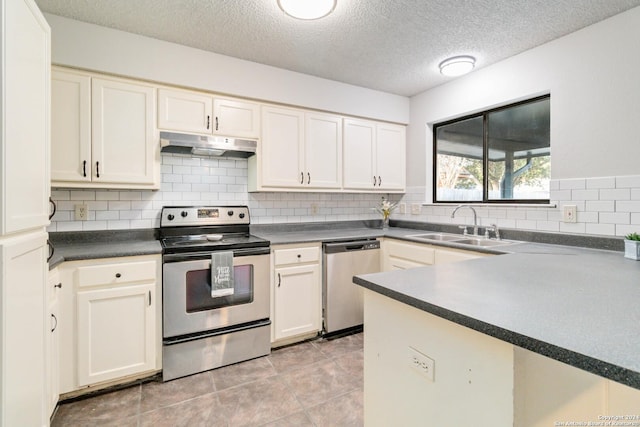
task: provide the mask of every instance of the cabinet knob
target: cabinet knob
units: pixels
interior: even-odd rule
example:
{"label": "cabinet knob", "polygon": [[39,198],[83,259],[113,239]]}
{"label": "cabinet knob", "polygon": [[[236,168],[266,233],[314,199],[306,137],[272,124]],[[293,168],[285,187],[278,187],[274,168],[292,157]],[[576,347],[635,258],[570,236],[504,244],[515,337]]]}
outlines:
{"label": "cabinet knob", "polygon": [[121,278],[121,273],[116,273],[115,277],[117,278]]}
{"label": "cabinet knob", "polygon": [[297,258],[301,258],[301,254],[297,254]]}
{"label": "cabinet knob", "polygon": [[62,286],[62,283],[57,283],[59,284],[54,285],[54,288],[60,288],[61,290]]}

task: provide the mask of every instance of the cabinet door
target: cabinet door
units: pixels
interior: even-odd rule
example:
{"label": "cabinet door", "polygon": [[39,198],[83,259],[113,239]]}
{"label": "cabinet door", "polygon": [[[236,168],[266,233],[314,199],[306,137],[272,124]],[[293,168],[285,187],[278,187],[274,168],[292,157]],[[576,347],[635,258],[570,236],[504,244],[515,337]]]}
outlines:
{"label": "cabinet door", "polygon": [[207,95],[190,92],[158,89],[158,127],[161,129],[190,132],[211,134],[213,126],[212,119],[213,98]]}
{"label": "cabinet door", "polygon": [[45,352],[46,328],[50,324],[46,319],[45,292],[47,280],[46,258],[47,253],[45,232],[24,234],[19,237],[0,240],[0,300],[2,304],[0,311],[0,322],[2,329],[0,336],[0,404],[0,426],[37,426],[48,425],[48,417],[44,417],[47,392],[45,370]]}
{"label": "cabinet door", "polygon": [[155,153],[159,144],[154,135],[154,112],[155,100],[153,87],[120,81],[93,78],[92,83],[92,147],[93,159],[92,170],[94,183],[153,184],[155,175],[154,169]]}
{"label": "cabinet door", "polygon": [[301,165],[303,159],[301,148],[303,137],[304,113],[297,110],[268,107],[262,107],[262,129],[263,135],[261,143],[262,181],[263,186],[298,188],[302,186],[305,177]]}
{"label": "cabinet door", "polygon": [[214,114],[213,133],[226,136],[250,138],[255,139],[260,137],[260,108],[259,104],[243,101],[220,98],[214,98]]}
{"label": "cabinet door", "polygon": [[310,265],[276,268],[275,273],[274,312],[274,336],[276,340],[320,330],[321,318],[320,312],[321,308],[321,289],[319,264]]}
{"label": "cabinet door", "polygon": [[113,379],[154,369],[155,365],[155,312],[152,302],[155,298],[153,283],[87,291],[77,292],[77,307],[78,385],[82,386]]}
{"label": "cabinet door", "polygon": [[344,171],[343,175],[344,181],[343,187],[349,189],[365,189],[372,190],[376,188],[377,178],[374,182],[374,177],[375,173],[373,167],[374,162],[375,134],[375,123],[361,120],[345,119],[344,124],[343,159]]}
{"label": "cabinet door", "polygon": [[45,349],[46,368],[47,400],[47,416],[51,416],[57,405],[59,396],[59,318],[58,291],[62,286],[57,268],[49,271],[47,286],[48,301],[47,322]]}
{"label": "cabinet door", "polygon": [[406,178],[406,159],[405,150],[406,144],[405,127],[396,125],[384,124],[377,124],[376,129],[376,153],[375,151],[376,174],[378,177],[378,188],[389,190],[404,190]]}
{"label": "cabinet door", "polygon": [[490,255],[479,253],[475,253],[464,251],[437,249],[435,253],[435,264],[442,264],[461,261],[478,258]]}
{"label": "cabinet door", "polygon": [[52,103],[51,112],[52,116],[51,159],[51,178],[53,182],[60,181],[91,181],[91,167],[92,163],[91,152],[91,80],[89,76],[53,69],[52,74]]}
{"label": "cabinet door", "polygon": [[0,125],[2,132],[0,144],[2,150],[0,157],[0,235],[46,226],[48,222],[48,200],[50,189],[50,29],[34,2],[30,0],[2,1],[2,17],[0,25],[2,44],[2,59],[0,63],[1,92]]}
{"label": "cabinet door", "polygon": [[342,118],[337,116],[313,113],[306,113],[305,118],[304,155],[305,183],[307,187],[318,188],[340,188],[342,181]]}

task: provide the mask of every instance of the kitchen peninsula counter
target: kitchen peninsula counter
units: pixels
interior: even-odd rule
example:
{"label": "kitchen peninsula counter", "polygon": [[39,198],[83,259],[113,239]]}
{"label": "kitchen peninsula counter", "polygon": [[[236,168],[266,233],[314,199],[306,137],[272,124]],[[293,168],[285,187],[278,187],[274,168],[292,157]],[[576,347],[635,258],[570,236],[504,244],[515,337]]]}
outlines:
{"label": "kitchen peninsula counter", "polygon": [[[420,425],[415,421],[428,419],[435,425],[511,425],[515,426],[594,425],[605,415],[630,416],[640,424],[640,262],[624,258],[621,252],[532,243],[520,243],[503,247],[511,253],[456,263],[356,276],[353,282],[365,288],[365,420],[379,420],[379,426],[394,420],[407,425]],[[434,361],[435,382],[427,380],[410,368],[411,347]],[[564,422],[582,422],[586,424],[557,424]],[[486,412],[489,406],[496,413]]]}

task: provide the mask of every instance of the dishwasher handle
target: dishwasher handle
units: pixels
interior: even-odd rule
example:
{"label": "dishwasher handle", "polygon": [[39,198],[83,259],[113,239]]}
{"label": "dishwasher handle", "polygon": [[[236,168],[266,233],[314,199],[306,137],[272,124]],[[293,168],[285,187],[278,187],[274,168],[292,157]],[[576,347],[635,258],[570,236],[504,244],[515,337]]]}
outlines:
{"label": "dishwasher handle", "polygon": [[341,253],[348,252],[380,249],[380,241],[373,239],[366,239],[368,240],[347,241],[343,242],[323,243],[323,249],[325,254]]}

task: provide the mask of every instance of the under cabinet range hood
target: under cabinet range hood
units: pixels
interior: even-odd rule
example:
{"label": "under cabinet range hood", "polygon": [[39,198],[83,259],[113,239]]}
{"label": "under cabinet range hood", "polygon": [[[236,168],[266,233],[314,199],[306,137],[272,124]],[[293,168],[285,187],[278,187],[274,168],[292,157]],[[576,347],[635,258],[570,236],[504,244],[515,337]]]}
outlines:
{"label": "under cabinet range hood", "polygon": [[161,152],[224,157],[247,158],[256,153],[257,141],[253,140],[214,136],[208,136],[167,132],[160,132]]}

